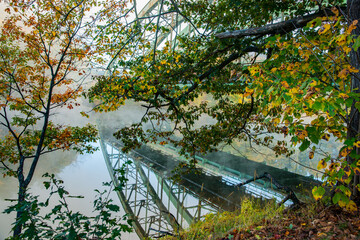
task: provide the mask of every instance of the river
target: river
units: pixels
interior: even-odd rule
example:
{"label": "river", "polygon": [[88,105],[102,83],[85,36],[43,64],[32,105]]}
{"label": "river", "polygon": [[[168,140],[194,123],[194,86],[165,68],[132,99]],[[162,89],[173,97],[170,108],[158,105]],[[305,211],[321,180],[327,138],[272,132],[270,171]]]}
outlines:
{"label": "river", "polygon": [[[30,185],[30,192],[40,196],[44,201],[44,197],[49,196],[49,192],[45,190],[42,182],[47,180],[41,177],[46,172],[56,174],[56,178],[64,180],[65,189],[69,191],[71,195],[83,195],[84,199],[70,199],[71,209],[75,211],[79,211],[84,214],[90,216],[93,208],[93,201],[95,197],[94,189],[104,189],[101,183],[110,181],[109,174],[98,142],[93,144],[94,147],[98,147],[98,150],[92,154],[85,154],[81,155],[72,151],[68,152],[58,151],[42,156],[40,160],[33,179]],[[130,123],[139,117],[141,113],[139,108],[135,105],[130,103],[116,113],[100,114],[91,113],[89,119],[80,116],[80,111],[87,111],[92,109],[85,101],[83,101],[82,107],[73,110],[61,109],[54,114],[54,121],[57,123],[69,124],[75,126],[82,126],[88,123],[94,124],[98,121],[104,121],[111,129],[116,129],[116,124],[120,122]],[[11,203],[5,199],[15,199],[17,196],[17,182],[15,178],[5,177],[0,177],[0,240],[5,239],[11,230],[11,224],[14,220],[15,216],[2,213]],[[131,235],[127,234],[121,239],[137,239],[136,234],[132,233]],[[114,200],[119,206],[121,204],[116,195],[112,195]]]}
{"label": "river", "polygon": [[[46,172],[56,172],[56,176],[64,181],[65,188],[73,195],[81,195],[85,197],[82,199],[71,199],[70,204],[71,209],[88,215],[92,214],[92,202],[96,194],[95,195],[94,189],[104,189],[102,183],[110,180],[109,174],[106,168],[102,153],[99,150],[92,154],[77,155],[76,153],[68,153],[60,152],[52,154],[51,156],[42,158],[36,175],[31,185],[31,192],[37,195],[44,196],[48,196],[49,193],[45,189],[42,183],[44,179],[40,176]],[[16,198],[17,182],[13,179],[5,178],[0,180],[0,209],[1,213],[10,203],[4,199],[12,199]],[[0,213],[0,239],[5,239],[9,234],[11,228],[11,224],[14,220],[14,215],[11,215]],[[125,235],[123,239],[133,239],[137,236]],[[120,205],[119,200],[114,196],[114,201]],[[97,142],[94,146],[100,146]]]}

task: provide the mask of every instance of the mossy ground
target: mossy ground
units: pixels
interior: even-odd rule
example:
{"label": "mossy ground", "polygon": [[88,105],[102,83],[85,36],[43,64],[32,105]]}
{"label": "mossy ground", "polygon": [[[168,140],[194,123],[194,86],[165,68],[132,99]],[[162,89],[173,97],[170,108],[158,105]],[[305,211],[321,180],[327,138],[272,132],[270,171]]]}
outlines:
{"label": "mossy ground", "polygon": [[359,211],[350,213],[333,206],[326,206],[320,203],[312,202],[305,204],[298,210],[284,210],[284,208],[278,208],[274,202],[262,203],[252,200],[244,199],[241,210],[234,212],[225,212],[207,215],[203,221],[199,221],[188,229],[180,232],[178,236],[161,238],[165,240],[183,239],[212,240],[267,239],[350,239],[360,239],[360,224]]}

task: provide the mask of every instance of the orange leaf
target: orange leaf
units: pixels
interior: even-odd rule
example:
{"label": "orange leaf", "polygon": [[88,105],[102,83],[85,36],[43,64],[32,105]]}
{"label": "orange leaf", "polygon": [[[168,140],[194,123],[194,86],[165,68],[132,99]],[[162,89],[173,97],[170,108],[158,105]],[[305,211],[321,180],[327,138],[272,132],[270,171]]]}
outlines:
{"label": "orange leaf", "polygon": [[358,24],[358,20],[354,20],[346,31],[348,34],[352,34],[350,33],[358,27],[356,25]]}
{"label": "orange leaf", "polygon": [[288,89],[289,88],[289,84],[285,81],[282,81],[281,83],[283,87]]}
{"label": "orange leaf", "polygon": [[341,79],[346,79],[348,75],[349,72],[348,69],[343,69],[338,73],[338,77]]}

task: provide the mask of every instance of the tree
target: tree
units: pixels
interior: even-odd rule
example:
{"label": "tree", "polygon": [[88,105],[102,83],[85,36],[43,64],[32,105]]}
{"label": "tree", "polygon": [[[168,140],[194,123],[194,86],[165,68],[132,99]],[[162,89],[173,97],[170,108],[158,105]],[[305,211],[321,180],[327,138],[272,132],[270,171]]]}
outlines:
{"label": "tree", "polygon": [[[60,150],[75,150],[79,152],[90,152],[94,150],[88,143],[95,141],[97,137],[97,129],[93,126],[75,127],[57,124],[53,120],[52,114],[57,109],[64,107],[71,109],[79,104],[75,100],[83,93],[81,84],[89,74],[89,64],[92,60],[101,61],[102,59],[100,55],[107,47],[94,45],[92,37],[96,31],[96,21],[104,21],[108,18],[110,9],[116,11],[121,14],[124,9],[118,9],[125,4],[117,2],[109,3],[84,0],[55,1],[41,0],[28,2],[14,0],[9,2],[5,10],[8,14],[2,24],[0,36],[0,123],[6,132],[0,141],[0,158],[4,175],[15,176],[19,181],[18,198],[18,205],[24,202],[28,187],[32,179],[41,155]],[[26,217],[22,208],[18,208],[14,230],[14,237],[19,236]],[[96,13],[89,12],[95,8],[101,9]]]}
{"label": "tree", "polygon": [[[114,135],[124,141],[126,151],[145,142],[161,140],[162,144],[170,143],[181,148],[181,153],[190,156],[215,150],[221,144],[231,144],[236,140],[247,140],[272,148],[277,154],[292,155],[291,145],[302,151],[308,150],[310,160],[315,154],[322,155],[317,170],[324,170],[328,184],[334,187],[333,202],[354,211],[359,201],[359,176],[358,159],[359,135],[358,131],[359,85],[359,1],[321,1],[315,0],[291,1],[220,1],[212,2],[202,1],[161,1],[160,13],[151,17],[158,20],[154,30],[156,34],[155,44],[142,44],[147,51],[126,62],[120,61],[112,65],[114,70],[110,77],[99,79],[98,83],[88,94],[91,100],[102,99],[102,105],[97,106],[98,110],[114,110],[128,98],[141,102],[147,111],[139,123],[119,130]],[[158,36],[170,30],[161,25],[161,16],[175,13],[190,25],[194,34],[178,35],[162,48],[158,48]],[[320,149],[320,141],[327,141],[331,137],[337,139],[341,148],[337,157]],[[195,99],[204,94],[210,94],[214,101],[206,101],[196,104]],[[321,198],[325,191],[321,186],[313,189],[315,198]],[[164,130],[160,126],[163,121],[171,122],[172,130]],[[275,140],[273,136],[263,133],[282,134],[288,138]],[[208,124],[198,125],[199,119],[205,116],[210,120]],[[137,20],[136,25],[140,35],[146,31],[146,26],[142,29]],[[142,126],[150,121],[153,127],[147,130]],[[166,26],[174,30],[174,25]],[[192,163],[197,164],[194,157]]]}
{"label": "tree", "polygon": [[[351,75],[351,91],[356,94],[360,94],[360,50],[358,44],[359,44],[360,30],[359,24],[360,18],[360,1],[356,0],[348,0],[347,3],[347,12],[346,12],[348,19],[347,19],[350,26],[353,23],[357,21],[356,27],[353,28],[351,33],[357,38],[356,46],[351,43],[352,50],[350,52],[350,64],[353,68],[358,70]],[[347,123],[347,140],[353,140],[358,142],[359,138],[359,124],[360,122],[358,101],[354,99],[351,106],[350,115],[350,119]],[[353,179],[348,183],[350,189],[352,193],[351,198],[356,199],[359,205],[359,197],[360,199],[359,190],[360,177],[358,169],[352,170],[352,174],[349,175]],[[347,162],[352,165],[353,169],[354,169],[354,165],[358,166],[357,162],[359,161],[358,150],[359,152],[358,146],[355,146],[352,151],[356,154],[352,156],[349,154],[347,157]]]}

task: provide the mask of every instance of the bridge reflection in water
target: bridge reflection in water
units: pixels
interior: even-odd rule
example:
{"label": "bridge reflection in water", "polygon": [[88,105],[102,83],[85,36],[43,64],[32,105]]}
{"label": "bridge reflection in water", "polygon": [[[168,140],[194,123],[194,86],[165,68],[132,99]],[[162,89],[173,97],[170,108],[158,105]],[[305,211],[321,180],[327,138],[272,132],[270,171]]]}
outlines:
{"label": "bridge reflection in water", "polygon": [[[244,195],[259,197],[268,199],[273,198],[280,202],[285,196],[283,192],[274,190],[269,182],[261,181],[254,182],[240,188],[236,185],[252,178],[234,170],[222,167],[221,172],[214,169],[214,163],[206,164],[199,164],[203,168],[200,174],[185,174],[179,184],[169,179],[170,173],[179,163],[175,158],[146,147],[128,154],[121,152],[121,145],[115,140],[101,138],[100,145],[112,180],[118,188],[117,194],[126,213],[133,221],[133,227],[140,239],[151,237],[156,238],[169,234],[176,234],[178,230],[185,228],[209,213],[240,208],[240,202]],[[122,187],[118,179],[121,175],[119,169],[123,169],[127,180]],[[289,200],[286,204],[292,204]]]}

